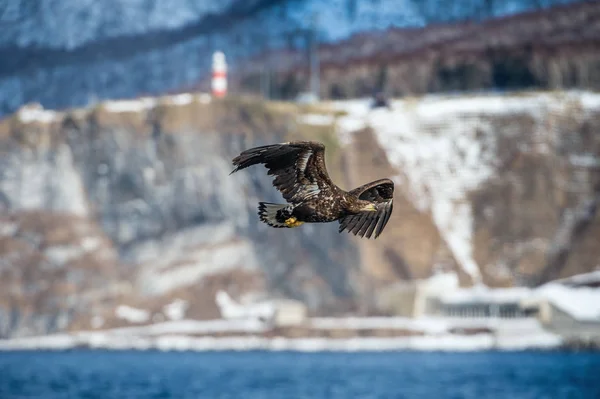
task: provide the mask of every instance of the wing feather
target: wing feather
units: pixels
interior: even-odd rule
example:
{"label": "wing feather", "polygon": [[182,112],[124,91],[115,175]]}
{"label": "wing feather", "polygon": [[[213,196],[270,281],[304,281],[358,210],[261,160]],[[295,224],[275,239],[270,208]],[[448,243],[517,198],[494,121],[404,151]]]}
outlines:
{"label": "wing feather", "polygon": [[350,191],[350,194],[357,196],[359,199],[372,202],[377,208],[376,212],[369,211],[347,216],[340,220],[339,233],[345,230],[361,237],[371,238],[374,232],[374,238],[376,238],[382,233],[390,218],[393,210],[393,201],[394,183],[389,179],[382,179],[369,183]]}
{"label": "wing feather", "polygon": [[282,143],[257,147],[244,151],[232,160],[235,167],[232,173],[256,164],[263,164],[268,170],[268,175],[275,176],[273,184],[282,194],[286,201],[291,203],[300,202],[324,190],[329,189],[334,185],[328,174],[324,159],[325,146],[319,142],[305,141],[294,141],[292,142]]}
{"label": "wing feather", "polygon": [[362,213],[359,218],[358,217],[356,221],[350,230],[351,230],[353,234],[357,235],[364,225],[369,222],[369,215],[366,213]]}

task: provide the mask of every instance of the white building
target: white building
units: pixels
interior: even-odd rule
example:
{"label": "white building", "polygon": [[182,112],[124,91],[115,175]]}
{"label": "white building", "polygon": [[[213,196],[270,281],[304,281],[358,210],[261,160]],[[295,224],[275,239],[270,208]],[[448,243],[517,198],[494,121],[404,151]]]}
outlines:
{"label": "white building", "polygon": [[536,316],[541,323],[547,330],[560,335],[567,340],[590,342],[600,343],[600,285],[600,272],[593,272],[551,282],[541,286],[534,290],[528,298],[524,298],[520,304],[523,310],[529,314]]}

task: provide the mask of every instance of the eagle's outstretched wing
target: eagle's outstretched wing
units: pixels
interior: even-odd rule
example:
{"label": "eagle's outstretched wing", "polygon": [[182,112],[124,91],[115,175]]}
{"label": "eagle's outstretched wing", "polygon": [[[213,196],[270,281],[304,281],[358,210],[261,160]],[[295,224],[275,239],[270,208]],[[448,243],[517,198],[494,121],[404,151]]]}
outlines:
{"label": "eagle's outstretched wing", "polygon": [[374,239],[379,236],[388,222],[393,210],[393,200],[394,184],[392,180],[388,179],[380,179],[354,189],[349,193],[357,196],[362,200],[370,201],[375,204],[377,211],[367,211],[345,217],[340,220],[339,232],[346,230],[358,236],[370,238],[375,231]]}
{"label": "eagle's outstretched wing", "polygon": [[236,167],[231,173],[256,164],[264,164],[267,169],[269,175],[274,175],[273,185],[281,192],[286,201],[291,203],[300,202],[324,190],[333,186],[325,165],[324,156],[325,146],[319,142],[305,141],[295,141],[257,147],[244,151],[231,161]]}

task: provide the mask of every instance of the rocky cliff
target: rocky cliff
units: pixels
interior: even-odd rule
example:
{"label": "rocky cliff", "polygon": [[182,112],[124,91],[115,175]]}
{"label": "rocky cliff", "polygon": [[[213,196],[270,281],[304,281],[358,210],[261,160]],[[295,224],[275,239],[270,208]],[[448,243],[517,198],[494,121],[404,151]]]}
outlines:
{"label": "rocky cliff", "polygon": [[[87,329],[161,320],[169,316],[164,307],[176,299],[188,301],[187,318],[218,318],[213,294],[223,288],[240,300],[249,295],[279,295],[303,300],[313,314],[381,312],[374,305],[381,291],[399,281],[427,277],[440,270],[455,270],[464,284],[529,285],[594,269],[600,264],[600,216],[596,210],[600,199],[600,98],[594,93],[556,93],[409,98],[392,102],[392,109],[371,110],[363,100],[325,103],[306,108],[286,103],[265,103],[258,100],[234,98],[214,100],[202,93],[102,103],[93,108],[52,112],[31,104],[0,123],[0,334],[4,336],[29,335],[68,329]],[[328,167],[334,180],[345,190],[379,177],[393,177],[397,184],[394,213],[383,235],[373,242],[337,232],[337,224],[307,225],[282,232],[257,221],[257,201],[281,201],[263,167],[251,168],[230,176],[232,157],[252,146],[300,138],[326,142]],[[120,304],[144,310],[128,318]]]}
{"label": "rocky cliff", "polygon": [[[202,96],[184,95],[159,99],[102,103],[95,108],[57,113],[30,106],[1,123],[0,201],[2,205],[2,278],[0,323],[4,335],[49,331],[77,323],[83,326],[98,315],[109,324],[114,307],[120,302],[160,310],[172,296],[195,300],[188,312],[199,317],[218,317],[213,293],[221,287],[236,295],[264,290],[302,299],[313,311],[351,307],[356,297],[355,274],[359,267],[356,250],[346,238],[337,234],[335,225],[290,230],[288,235],[257,222],[257,201],[262,200],[277,202],[280,198],[261,167],[230,176],[232,158],[245,148],[315,134],[293,122],[297,111],[253,101],[229,100],[214,102]],[[332,129],[323,129],[314,138],[335,143]]]}
{"label": "rocky cliff", "polygon": [[349,113],[339,121],[342,137],[349,147],[345,153],[345,170],[353,184],[382,172],[394,176],[399,186],[391,231],[376,242],[361,244],[371,272],[375,272],[384,286],[390,280],[425,277],[436,270],[457,270],[463,284],[514,285],[533,286],[547,281],[600,267],[600,215],[597,211],[600,200],[600,140],[596,133],[600,127],[600,98],[597,94],[576,92],[532,93],[510,95],[471,95],[440,97],[410,98],[392,103],[392,110],[371,110],[359,101],[340,102],[335,106]]}

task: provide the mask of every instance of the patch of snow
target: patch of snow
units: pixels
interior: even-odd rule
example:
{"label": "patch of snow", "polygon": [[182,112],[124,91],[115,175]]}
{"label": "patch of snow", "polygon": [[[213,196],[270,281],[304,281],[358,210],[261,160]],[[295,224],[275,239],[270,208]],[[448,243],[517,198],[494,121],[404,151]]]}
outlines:
{"label": "patch of snow", "polygon": [[322,114],[305,114],[299,116],[297,120],[299,123],[318,126],[328,126],[333,124],[335,120],[332,115]]}
{"label": "patch of snow", "polygon": [[127,256],[128,261],[144,265],[137,280],[138,288],[149,294],[158,294],[170,291],[176,288],[193,284],[207,275],[226,272],[235,269],[256,269],[258,265],[253,246],[249,240],[235,237],[235,227],[230,223],[224,223],[214,224],[206,223],[199,226],[182,230],[161,240],[149,240],[136,246]]}
{"label": "patch of snow", "polygon": [[57,152],[55,159],[55,163],[51,177],[51,183],[54,193],[51,206],[53,210],[65,211],[80,216],[87,216],[88,212],[87,198],[83,180],[74,165],[73,156],[71,149],[67,144],[62,144]]}
{"label": "patch of snow", "polygon": [[150,185],[154,184],[154,182],[156,178],[156,171],[154,168],[146,167],[147,168],[143,168],[142,173],[144,180],[146,184]]}
{"label": "patch of snow", "polygon": [[131,112],[135,113],[144,111],[150,109],[156,105],[156,98],[139,98],[141,99],[131,100],[109,101],[102,103],[103,108],[110,112],[118,113]]}
{"label": "patch of snow", "polygon": [[143,323],[148,321],[150,317],[149,312],[145,310],[135,308],[130,306],[124,305],[119,305],[115,310],[115,315],[120,319],[126,320],[131,323]]}
{"label": "patch of snow", "polygon": [[233,300],[225,291],[219,290],[216,295],[215,299],[223,318],[228,319],[255,319],[270,320],[274,317],[276,310],[275,304],[270,301],[264,301],[256,303],[245,304],[241,304]]}
{"label": "patch of snow", "polygon": [[434,274],[425,280],[424,281],[425,294],[436,294],[440,292],[450,292],[455,290],[459,288],[459,279],[458,275],[454,272],[441,272]]}
{"label": "patch of snow", "polygon": [[594,154],[591,153],[587,154],[569,154],[569,162],[574,166],[586,168],[600,168],[600,157]]}
{"label": "patch of snow", "polygon": [[192,103],[193,99],[193,95],[189,93],[184,93],[176,95],[175,95],[168,97],[169,102],[174,105],[186,105]]}
{"label": "patch of snow", "polygon": [[189,305],[188,301],[177,299],[169,304],[163,307],[163,312],[172,320],[180,320],[184,318]]}
{"label": "patch of snow", "polygon": [[241,241],[237,242],[224,243],[216,247],[211,247],[194,250],[192,253],[187,254],[185,262],[177,267],[172,267],[158,272],[150,283],[154,292],[164,293],[179,287],[189,285],[199,280],[206,275],[220,273],[238,268],[243,268],[255,265],[254,258],[254,250],[252,244],[248,241]]}
{"label": "patch of snow", "polygon": [[90,252],[95,250],[100,247],[100,246],[102,242],[100,238],[96,237],[86,237],[81,240],[81,241],[80,245],[84,252]]}
{"label": "patch of snow", "polygon": [[81,177],[74,166],[70,148],[66,145],[61,145],[47,157],[37,157],[30,149],[25,147],[13,152],[2,158],[2,175],[0,179],[0,192],[8,199],[8,203],[16,210],[44,209],[74,214],[80,216],[86,216],[88,211],[86,195]]}
{"label": "patch of snow", "polygon": [[55,111],[41,110],[25,110],[18,113],[19,120],[24,123],[40,122],[43,123],[50,123],[58,119],[58,115]]}
{"label": "patch of snow", "polygon": [[226,223],[215,224],[207,223],[194,227],[180,230],[174,234],[170,235],[162,240],[149,240],[136,246],[134,250],[128,255],[128,260],[140,263],[148,263],[150,268],[159,270],[167,267],[180,258],[182,253],[186,253],[195,248],[199,248],[215,246],[221,242],[226,242],[233,239],[235,235],[235,230],[233,225]]}
{"label": "patch of snow", "polygon": [[586,91],[577,93],[582,106],[587,110],[600,110],[600,93]]}
{"label": "patch of snow", "polygon": [[485,114],[490,115],[497,114],[519,114],[525,112],[537,112],[541,106],[547,105],[551,98],[544,96],[537,96],[531,97],[527,96],[519,97],[491,95],[481,95],[454,97],[447,97],[440,95],[426,96],[422,101],[419,101],[416,111],[421,117],[436,118],[440,118],[447,117],[459,114],[465,116],[469,114]]}
{"label": "patch of snow", "polygon": [[12,237],[16,233],[18,229],[18,225],[16,223],[8,222],[0,222],[0,237],[5,236]]}
{"label": "patch of snow", "polygon": [[75,259],[79,258],[83,252],[80,247],[70,246],[53,246],[47,248],[44,252],[45,257],[52,263],[58,265],[64,265]]}
{"label": "patch of snow", "polygon": [[59,119],[60,115],[54,111],[46,110],[39,104],[31,104],[22,107],[18,112],[17,115],[20,121],[24,123],[40,122],[41,123],[50,123],[54,121]]}
{"label": "patch of snow", "polygon": [[138,112],[145,111],[154,107],[163,99],[168,104],[179,106],[191,104],[196,97],[202,104],[210,103],[211,99],[210,95],[206,93],[195,94],[189,93],[181,93],[175,95],[165,96],[161,98],[146,97],[132,100],[117,100],[107,101],[102,104],[105,109],[110,112],[120,113],[125,112]]}

